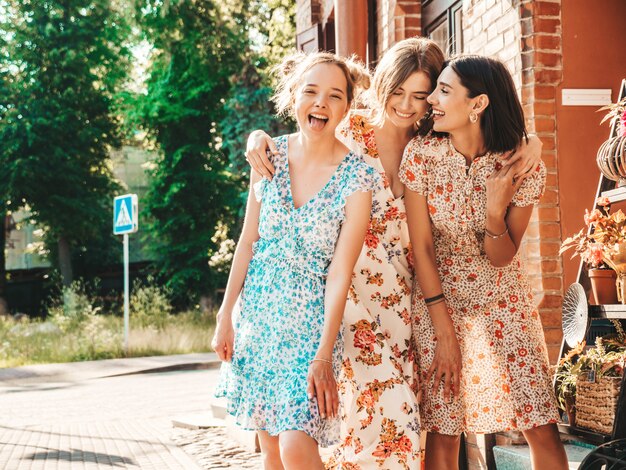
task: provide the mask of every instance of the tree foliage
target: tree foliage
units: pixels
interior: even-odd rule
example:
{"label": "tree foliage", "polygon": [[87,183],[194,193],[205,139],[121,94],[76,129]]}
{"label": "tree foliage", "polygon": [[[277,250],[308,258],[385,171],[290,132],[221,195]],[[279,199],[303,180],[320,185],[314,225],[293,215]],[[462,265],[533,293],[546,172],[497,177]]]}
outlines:
{"label": "tree foliage", "polygon": [[[269,134],[275,136],[294,130],[294,123],[277,116],[271,99],[275,83],[275,76],[271,73],[274,66],[281,62],[284,57],[295,49],[295,0],[269,0],[252,2],[249,9],[250,14],[247,22],[249,26],[248,36],[249,42],[245,54],[245,64],[240,73],[232,77],[232,85],[230,95],[224,106],[224,117],[219,124],[219,131],[222,141],[222,150],[229,159],[230,169],[239,188],[238,213],[241,217],[244,208],[249,179],[249,166],[245,159],[245,152],[247,137],[252,130],[263,129]],[[235,226],[230,229],[230,237],[237,235],[239,227]]]}
{"label": "tree foliage", "polygon": [[138,20],[146,39],[154,47],[146,94],[136,98],[136,118],[157,144],[160,156],[151,175],[151,182],[145,206],[149,219],[147,240],[154,255],[159,272],[180,303],[211,293],[218,283],[208,267],[209,251],[216,249],[213,239],[218,221],[233,220],[229,202],[236,197],[236,188],[227,169],[228,162],[221,150],[216,125],[223,116],[223,104],[230,90],[230,77],[243,66],[243,52],[246,46],[245,2],[224,3],[210,0],[160,2],[148,0],[138,3]]}
{"label": "tree foliage", "polygon": [[116,258],[110,226],[110,209],[112,192],[115,187],[108,163],[109,148],[120,143],[117,120],[113,113],[115,91],[126,76],[129,53],[124,44],[129,31],[124,19],[108,0],[1,0],[0,5],[0,52],[0,169],[2,202],[9,211],[27,206],[36,224],[45,229],[46,246],[60,267],[66,285],[72,282],[74,267],[80,273]]}
{"label": "tree foliage", "polygon": [[[74,273],[85,274],[88,268],[119,260],[119,251],[110,233],[111,196],[116,187],[109,166],[109,150],[122,142],[122,134],[142,129],[160,154],[150,171],[150,189],[141,204],[146,219],[141,229],[160,276],[181,305],[224,285],[226,272],[209,266],[209,259],[222,254],[237,230],[249,174],[244,155],[247,134],[258,127],[277,135],[289,129],[289,124],[275,118],[270,99],[273,84],[267,71],[293,47],[295,35],[295,0],[138,0],[128,3],[117,0],[0,0],[0,209],[0,213],[28,207],[36,224],[45,229],[47,250],[69,284]],[[128,84],[130,41],[150,49],[148,73],[141,93]]]}

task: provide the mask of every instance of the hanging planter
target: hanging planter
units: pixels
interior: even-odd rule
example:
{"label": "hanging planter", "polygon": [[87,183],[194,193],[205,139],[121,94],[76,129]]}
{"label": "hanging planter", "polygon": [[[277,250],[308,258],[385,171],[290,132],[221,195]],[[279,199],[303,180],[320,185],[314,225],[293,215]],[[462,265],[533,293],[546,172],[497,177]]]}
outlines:
{"label": "hanging planter", "polygon": [[600,147],[597,153],[596,161],[600,170],[605,177],[616,182],[619,187],[626,186],[626,97],[618,102],[600,108],[599,111],[609,111],[600,123],[609,120],[614,130],[614,136],[606,140]]}
{"label": "hanging planter", "polygon": [[626,186],[626,135],[620,135],[608,139],[601,145],[598,151],[596,161],[599,168],[603,175],[609,179],[617,182],[618,187]]}

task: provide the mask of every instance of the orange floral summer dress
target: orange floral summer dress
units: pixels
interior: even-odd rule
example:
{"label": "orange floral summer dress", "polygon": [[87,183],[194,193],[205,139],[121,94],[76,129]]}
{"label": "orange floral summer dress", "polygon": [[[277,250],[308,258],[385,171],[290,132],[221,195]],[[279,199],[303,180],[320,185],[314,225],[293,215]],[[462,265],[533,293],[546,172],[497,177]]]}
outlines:
{"label": "orange floral summer dress", "polygon": [[410,288],[413,281],[409,258],[411,253],[403,197],[395,198],[391,190],[377,151],[373,129],[364,116],[352,114],[339,137],[355,152],[360,153],[368,163],[382,175],[383,186],[373,192],[372,215],[364,246],[354,269],[353,280],[344,314],[344,335],[345,353],[339,383],[343,411],[340,444],[327,464],[329,468],[357,470],[376,469],[419,469],[419,413],[416,395],[417,379],[412,338],[410,311]]}
{"label": "orange floral summer dress", "polygon": [[[486,178],[501,165],[497,154],[489,154],[476,158],[467,169],[464,156],[454,149],[449,138],[428,136],[414,139],[406,148],[399,176],[408,189],[427,196],[439,272],[445,296],[459,339],[463,359],[460,398],[449,404],[444,403],[440,387],[438,394],[424,393],[421,405],[422,426],[426,431],[454,435],[464,432],[490,433],[514,429],[522,430],[555,422],[559,419],[549,371],[549,365],[541,321],[518,253],[507,267],[493,267],[483,249],[486,224]],[[433,360],[435,344],[433,327],[422,297],[416,293],[413,300],[414,325],[420,372],[425,375]],[[546,171],[542,162],[524,182],[513,198],[512,204],[518,206],[535,205],[543,193]]]}

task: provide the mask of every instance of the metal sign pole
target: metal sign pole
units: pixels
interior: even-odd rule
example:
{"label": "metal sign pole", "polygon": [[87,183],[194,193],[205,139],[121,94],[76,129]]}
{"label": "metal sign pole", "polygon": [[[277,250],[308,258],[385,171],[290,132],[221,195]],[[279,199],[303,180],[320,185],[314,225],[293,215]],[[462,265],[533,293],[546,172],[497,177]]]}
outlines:
{"label": "metal sign pole", "polygon": [[123,260],[124,304],[124,342],[123,347],[125,356],[129,356],[129,270],[129,233],[134,233],[138,231],[138,199],[136,194],[127,194],[114,198],[113,224],[113,233],[117,235],[123,235]]}
{"label": "metal sign pole", "polygon": [[126,232],[123,236],[123,246],[124,268],[124,352],[126,356],[128,356],[129,350],[129,281],[129,238]]}

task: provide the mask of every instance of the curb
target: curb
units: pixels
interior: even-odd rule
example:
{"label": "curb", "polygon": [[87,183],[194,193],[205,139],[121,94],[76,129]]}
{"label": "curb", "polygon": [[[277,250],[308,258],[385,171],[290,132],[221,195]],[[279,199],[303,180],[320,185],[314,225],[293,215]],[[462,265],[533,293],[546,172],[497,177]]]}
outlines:
{"label": "curb", "polygon": [[141,374],[156,373],[160,373],[176,371],[210,370],[216,369],[220,367],[222,361],[217,360],[213,361],[189,363],[185,363],[168,366],[151,368],[141,370],[101,376],[95,378],[101,378],[118,377]]}
{"label": "curb", "polygon": [[148,356],[132,358],[124,358],[64,363],[40,364],[24,366],[13,368],[0,369],[0,386],[22,386],[54,382],[75,382],[110,377],[147,373],[171,372],[181,370],[204,370],[218,368],[220,363],[215,353],[194,353],[187,354],[164,356]]}

